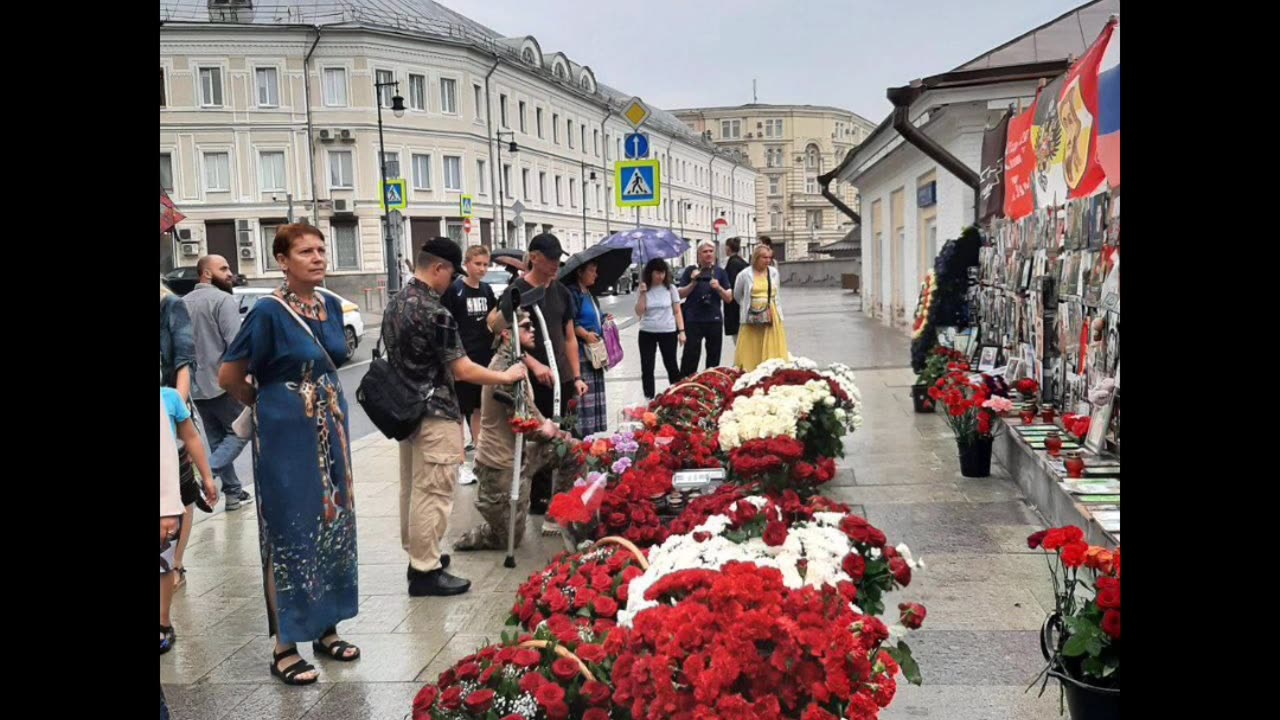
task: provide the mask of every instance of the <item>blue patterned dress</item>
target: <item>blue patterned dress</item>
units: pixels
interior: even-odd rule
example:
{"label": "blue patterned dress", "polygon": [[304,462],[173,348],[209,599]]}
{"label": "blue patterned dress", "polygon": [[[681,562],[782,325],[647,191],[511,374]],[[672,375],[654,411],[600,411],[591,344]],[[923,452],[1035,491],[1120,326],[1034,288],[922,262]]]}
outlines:
{"label": "blue patterned dress", "polygon": [[317,342],[321,343],[335,364],[347,361],[341,306],[334,297],[317,293],[324,300],[327,318],[323,323],[304,311],[301,316],[315,334],[314,340],[280,303],[265,298],[255,303],[224,357],[224,362],[248,360],[248,371],[258,383],[253,444],[254,474],[265,590],[266,572],[273,572],[277,596],[278,626],[270,621],[269,632],[285,644],[321,638],[325,630],[357,614],[357,560],[352,467],[348,438],[347,404],[335,369]]}

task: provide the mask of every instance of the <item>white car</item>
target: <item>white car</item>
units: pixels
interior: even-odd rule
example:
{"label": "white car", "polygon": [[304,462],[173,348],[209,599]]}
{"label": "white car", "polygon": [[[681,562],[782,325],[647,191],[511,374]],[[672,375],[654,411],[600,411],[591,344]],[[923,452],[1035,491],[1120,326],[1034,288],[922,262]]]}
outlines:
{"label": "white car", "polygon": [[[340,302],[343,312],[343,319],[344,331],[349,354],[353,354],[358,346],[364,334],[364,323],[358,305],[324,288],[316,288],[321,292],[335,298]],[[233,294],[239,301],[241,315],[246,315],[251,307],[263,296],[274,291],[273,287],[234,287]]]}
{"label": "white car", "polygon": [[483,282],[489,284],[494,293],[495,297],[501,298],[509,286],[509,284],[514,277],[505,266],[491,266],[482,279]]}

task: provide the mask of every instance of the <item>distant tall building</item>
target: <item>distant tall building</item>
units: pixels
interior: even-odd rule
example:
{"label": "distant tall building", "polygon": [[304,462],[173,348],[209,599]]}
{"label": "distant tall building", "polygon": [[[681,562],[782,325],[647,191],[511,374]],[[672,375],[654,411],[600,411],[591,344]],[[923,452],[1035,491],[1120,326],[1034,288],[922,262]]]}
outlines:
{"label": "distant tall building", "polygon": [[[756,223],[757,233],[771,236],[776,247],[784,246],[786,259],[808,258],[820,247],[840,240],[854,228],[852,220],[836,210],[821,196],[818,176],[831,170],[875,129],[875,124],[850,111],[832,107],[808,105],[776,105],[752,103],[738,106],[694,108],[671,110],[673,115],[723,148],[737,150],[746,156],[761,175],[757,189],[756,206],[761,214]],[[850,185],[832,182],[831,191],[851,208],[857,209],[857,190]]]}

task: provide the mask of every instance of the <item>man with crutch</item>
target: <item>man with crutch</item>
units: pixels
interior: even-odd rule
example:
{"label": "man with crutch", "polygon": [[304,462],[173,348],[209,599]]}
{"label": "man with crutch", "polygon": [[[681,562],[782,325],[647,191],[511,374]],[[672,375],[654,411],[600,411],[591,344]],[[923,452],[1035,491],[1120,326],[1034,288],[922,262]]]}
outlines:
{"label": "man with crutch", "polygon": [[[556,469],[559,464],[553,440],[558,439],[572,444],[577,442],[539,411],[529,381],[521,381],[512,386],[484,386],[481,392],[480,417],[481,428],[476,447],[475,472],[478,482],[476,509],[486,521],[467,531],[453,547],[458,551],[507,549],[509,566],[514,566],[514,550],[524,535],[533,477],[541,471]],[[510,326],[511,296],[503,297],[502,316],[495,325],[495,354],[489,368],[500,373],[520,362],[523,352],[536,348],[534,323],[541,319],[529,315],[537,312],[543,288],[533,288],[520,296],[515,337]],[[511,421],[518,418],[540,423],[539,429],[528,435],[529,443],[524,442],[525,436],[514,431]]]}

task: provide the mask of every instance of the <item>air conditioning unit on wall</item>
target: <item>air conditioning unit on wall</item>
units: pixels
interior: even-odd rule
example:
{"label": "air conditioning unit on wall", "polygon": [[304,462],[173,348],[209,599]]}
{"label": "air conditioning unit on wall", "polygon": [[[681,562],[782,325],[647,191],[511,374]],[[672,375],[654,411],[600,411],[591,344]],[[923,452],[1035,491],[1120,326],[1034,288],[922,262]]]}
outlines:
{"label": "air conditioning unit on wall", "polygon": [[199,244],[192,242],[181,243],[181,251],[184,256],[193,257],[199,255]]}
{"label": "air conditioning unit on wall", "polygon": [[333,199],[333,209],[335,213],[347,213],[352,212],[351,207],[352,204],[350,200],[344,199]]}
{"label": "air conditioning unit on wall", "polygon": [[237,232],[238,244],[243,247],[246,246],[252,246],[254,243],[253,233],[251,229],[250,221],[245,219],[237,220]]}
{"label": "air conditioning unit on wall", "polygon": [[241,260],[254,260],[254,248],[251,246],[244,246],[239,249],[239,256]]}
{"label": "air conditioning unit on wall", "polygon": [[330,130],[326,129],[321,129],[318,133],[318,139],[322,142],[332,142],[334,139],[333,135]]}

